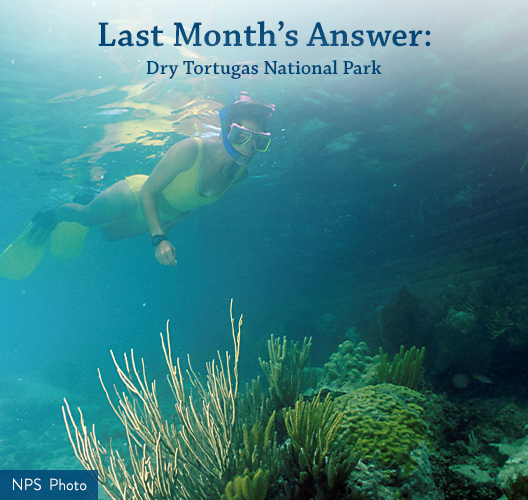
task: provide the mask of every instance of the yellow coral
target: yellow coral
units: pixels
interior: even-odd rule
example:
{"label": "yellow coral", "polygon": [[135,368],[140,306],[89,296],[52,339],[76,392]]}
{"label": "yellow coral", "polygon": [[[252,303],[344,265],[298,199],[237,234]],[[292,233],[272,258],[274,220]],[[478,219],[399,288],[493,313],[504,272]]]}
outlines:
{"label": "yellow coral", "polygon": [[339,438],[355,451],[360,453],[362,459],[377,459],[382,467],[388,467],[394,462],[398,462],[403,468],[405,473],[409,473],[415,465],[410,454],[422,441],[429,445],[426,430],[426,425],[423,419],[423,410],[419,403],[424,402],[424,396],[406,387],[389,384],[381,384],[376,386],[368,386],[336,399],[336,406],[341,407],[345,404]]}

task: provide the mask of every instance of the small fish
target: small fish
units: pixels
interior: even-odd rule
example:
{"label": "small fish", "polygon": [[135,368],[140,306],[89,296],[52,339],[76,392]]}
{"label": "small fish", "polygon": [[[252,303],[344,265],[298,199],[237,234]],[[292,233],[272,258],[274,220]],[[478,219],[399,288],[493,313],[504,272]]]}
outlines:
{"label": "small fish", "polygon": [[484,375],[478,375],[476,374],[472,377],[481,383],[486,384],[491,384],[493,383],[491,379],[488,377]]}
{"label": "small fish", "polygon": [[126,113],[130,112],[129,111],[128,109],[123,109],[115,108],[117,109],[112,109],[103,111],[95,114],[99,115],[110,116],[118,115]]}

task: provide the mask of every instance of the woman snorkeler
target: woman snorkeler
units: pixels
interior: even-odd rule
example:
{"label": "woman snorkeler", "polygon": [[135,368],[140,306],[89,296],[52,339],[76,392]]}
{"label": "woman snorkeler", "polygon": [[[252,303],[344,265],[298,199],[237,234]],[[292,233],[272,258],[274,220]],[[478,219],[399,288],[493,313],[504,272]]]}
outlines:
{"label": "woman snorkeler", "polygon": [[271,138],[270,133],[265,131],[268,120],[275,109],[274,105],[252,100],[243,93],[238,99],[220,111],[222,131],[221,135],[206,139],[195,137],[182,140],[171,147],[164,155],[150,175],[133,175],[115,183],[86,204],[66,203],[53,210],[39,212],[25,230],[0,256],[0,275],[12,279],[23,279],[33,272],[41,260],[48,240],[51,235],[51,252],[66,259],[81,252],[87,227],[100,226],[106,240],[111,241],[128,238],[150,233],[155,250],[155,257],[162,265],[177,266],[176,249],[167,237],[169,231],[187,214],[198,207],[216,202],[235,184],[247,176],[247,166],[256,153],[267,151]]}

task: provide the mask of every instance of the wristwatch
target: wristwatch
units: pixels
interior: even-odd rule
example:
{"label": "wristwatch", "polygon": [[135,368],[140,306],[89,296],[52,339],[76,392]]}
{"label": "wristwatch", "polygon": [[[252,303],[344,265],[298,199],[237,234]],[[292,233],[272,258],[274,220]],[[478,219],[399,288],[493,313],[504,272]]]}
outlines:
{"label": "wristwatch", "polygon": [[153,246],[157,246],[163,241],[167,241],[168,239],[169,238],[165,235],[153,235],[152,238],[152,244]]}

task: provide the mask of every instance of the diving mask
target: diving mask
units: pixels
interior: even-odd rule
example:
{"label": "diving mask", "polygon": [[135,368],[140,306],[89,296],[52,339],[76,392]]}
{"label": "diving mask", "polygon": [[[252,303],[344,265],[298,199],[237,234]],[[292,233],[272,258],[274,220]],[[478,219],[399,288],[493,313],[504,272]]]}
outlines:
{"label": "diving mask", "polygon": [[265,152],[268,150],[271,140],[271,134],[268,132],[258,132],[242,126],[236,123],[232,123],[228,134],[228,138],[231,143],[236,146],[243,146],[247,144],[251,141],[253,141],[253,145],[256,151],[261,152]]}

